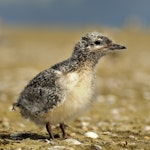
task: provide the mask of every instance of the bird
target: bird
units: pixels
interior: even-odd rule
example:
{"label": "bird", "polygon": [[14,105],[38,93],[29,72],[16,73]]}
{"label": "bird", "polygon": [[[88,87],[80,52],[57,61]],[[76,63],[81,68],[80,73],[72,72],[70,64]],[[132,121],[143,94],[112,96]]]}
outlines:
{"label": "bird", "polygon": [[67,59],[50,67],[50,68],[46,69],[38,74],[31,80],[29,82],[25,87],[18,97],[17,101],[13,104],[13,108],[19,107],[20,111],[22,117],[28,119],[38,125],[46,126],[46,129],[49,135],[50,139],[54,139],[55,138],[52,131],[52,126],[59,125],[62,133],[62,138],[65,139],[68,137],[65,128],[64,122],[67,122],[73,119],[86,110],[90,106],[93,101],[93,97],[94,93],[96,77],[96,66],[100,58],[111,52],[118,50],[126,49],[126,47],[115,43],[106,36],[98,32],[89,32],[80,38],[80,39],[75,45],[72,52],[71,56]]}

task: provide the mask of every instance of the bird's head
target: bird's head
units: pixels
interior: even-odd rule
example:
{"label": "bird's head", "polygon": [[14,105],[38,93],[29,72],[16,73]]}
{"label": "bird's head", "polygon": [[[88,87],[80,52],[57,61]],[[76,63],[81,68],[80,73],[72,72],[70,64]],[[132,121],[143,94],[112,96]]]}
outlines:
{"label": "bird's head", "polygon": [[80,40],[75,46],[74,50],[74,54],[79,55],[81,54],[101,57],[102,56],[106,54],[115,50],[119,50],[126,49],[126,47],[112,42],[109,38],[105,36],[100,33],[96,32],[91,32],[93,33],[88,33],[80,39]]}

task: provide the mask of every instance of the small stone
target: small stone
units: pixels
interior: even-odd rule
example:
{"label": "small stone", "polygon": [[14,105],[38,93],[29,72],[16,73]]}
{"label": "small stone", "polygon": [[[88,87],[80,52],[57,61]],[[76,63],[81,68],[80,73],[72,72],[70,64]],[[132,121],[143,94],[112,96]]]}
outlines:
{"label": "small stone", "polygon": [[79,140],[73,139],[66,139],[65,141],[71,144],[76,145],[80,145],[82,143],[78,141]]}
{"label": "small stone", "polygon": [[111,134],[112,137],[118,137],[118,134]]}
{"label": "small stone", "polygon": [[126,141],[121,141],[119,144],[120,146],[125,147],[127,146],[128,142]]}
{"label": "small stone", "polygon": [[144,139],[149,140],[150,138],[150,137],[146,136],[144,136]]}
{"label": "small stone", "polygon": [[111,135],[111,132],[107,131],[102,133],[104,134],[102,135]]}
{"label": "small stone", "polygon": [[119,110],[117,109],[112,109],[111,112],[112,115],[119,115]]}
{"label": "small stone", "polygon": [[50,148],[47,149],[50,150],[62,150],[67,148],[64,146],[54,146]]}
{"label": "small stone", "polygon": [[130,146],[136,146],[136,144],[137,143],[134,142],[130,143]]}
{"label": "small stone", "polygon": [[129,135],[129,138],[131,139],[138,140],[136,139],[138,138],[133,135]]}
{"label": "small stone", "polygon": [[82,123],[81,121],[81,126],[83,127],[87,127],[89,124],[89,122],[87,122],[83,121]]}
{"label": "small stone", "polygon": [[90,129],[87,127],[82,127],[82,130],[87,131]]}
{"label": "small stone", "polygon": [[70,133],[71,138],[72,137],[76,136],[76,133],[72,132],[74,133]]}
{"label": "small stone", "polygon": [[98,129],[98,127],[96,126],[91,126],[91,129],[95,131],[99,130]]}
{"label": "small stone", "polygon": [[90,138],[98,138],[98,134],[94,133],[96,132],[89,132],[91,131],[87,132],[83,135]]}
{"label": "small stone", "polygon": [[99,145],[94,145],[95,150],[102,150],[102,147]]}
{"label": "small stone", "polygon": [[15,149],[17,150],[22,150],[21,146],[20,148]]}
{"label": "small stone", "polygon": [[150,131],[150,126],[146,126],[142,129],[145,131]]}
{"label": "small stone", "polygon": [[20,138],[20,134],[18,133],[12,133],[11,135],[10,133],[10,138],[16,140],[14,139],[19,139]]}
{"label": "small stone", "polygon": [[105,126],[109,126],[109,123],[107,122],[101,121],[97,123],[97,126],[100,127]]}
{"label": "small stone", "polygon": [[82,123],[81,121],[81,128],[85,131],[87,131],[88,130],[89,122],[87,122],[83,121]]}
{"label": "small stone", "polygon": [[48,144],[52,143],[51,142],[50,140],[46,139],[45,138],[45,142]]}
{"label": "small stone", "polygon": [[19,123],[19,125],[21,128],[25,128],[25,124],[21,123]]}

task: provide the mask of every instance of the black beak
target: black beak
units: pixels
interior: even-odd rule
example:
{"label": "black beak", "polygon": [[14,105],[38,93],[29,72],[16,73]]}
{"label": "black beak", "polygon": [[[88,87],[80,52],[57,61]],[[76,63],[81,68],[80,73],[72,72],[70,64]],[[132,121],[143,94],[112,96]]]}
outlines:
{"label": "black beak", "polygon": [[109,47],[111,51],[112,50],[119,50],[126,49],[126,47],[118,44],[112,43],[111,43]]}

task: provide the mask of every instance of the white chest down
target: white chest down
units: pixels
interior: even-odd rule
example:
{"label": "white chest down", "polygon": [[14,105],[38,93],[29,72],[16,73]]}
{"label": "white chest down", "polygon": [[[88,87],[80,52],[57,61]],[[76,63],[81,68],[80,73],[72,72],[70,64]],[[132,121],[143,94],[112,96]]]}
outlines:
{"label": "white chest down", "polygon": [[64,76],[59,80],[59,84],[66,89],[67,92],[64,101],[59,105],[54,108],[46,114],[44,116],[46,117],[44,117],[47,123],[48,120],[51,124],[57,124],[62,122],[71,120],[72,119],[82,112],[86,110],[86,109],[90,103],[93,93],[93,89],[92,85],[93,81],[93,74],[90,73],[92,72],[85,71],[87,72],[83,72],[81,76],[77,73],[76,72],[70,73]]}

